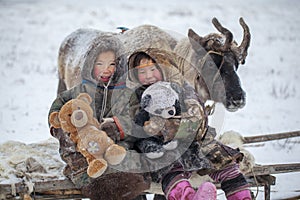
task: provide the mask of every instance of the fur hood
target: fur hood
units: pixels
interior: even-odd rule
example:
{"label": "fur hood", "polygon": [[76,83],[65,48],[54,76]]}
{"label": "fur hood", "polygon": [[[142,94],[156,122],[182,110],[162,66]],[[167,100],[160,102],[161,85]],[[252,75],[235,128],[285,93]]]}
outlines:
{"label": "fur hood", "polygon": [[110,84],[115,84],[118,82],[120,82],[120,78],[126,73],[127,69],[126,64],[126,60],[125,51],[122,43],[115,34],[106,32],[103,32],[99,34],[99,35],[93,42],[90,47],[89,50],[86,55],[84,62],[83,68],[81,73],[82,77],[83,80],[92,82],[93,83],[97,85],[99,85],[98,81],[95,80],[92,75],[92,71],[96,60],[99,53],[107,51],[111,51],[115,52],[116,56],[116,70],[113,77],[112,76]]}
{"label": "fur hood", "polygon": [[164,81],[178,83],[176,84],[182,85],[183,83],[183,79],[182,75],[178,69],[176,62],[177,59],[175,54],[171,52],[156,48],[148,48],[146,49],[141,49],[137,51],[136,51],[129,57],[128,62],[129,73],[128,74],[128,81],[129,81],[133,84],[140,85],[138,80],[137,73],[137,69],[134,68],[134,64],[136,57],[139,53],[143,52],[147,54],[155,61],[158,66],[160,71],[162,72],[163,78]]}

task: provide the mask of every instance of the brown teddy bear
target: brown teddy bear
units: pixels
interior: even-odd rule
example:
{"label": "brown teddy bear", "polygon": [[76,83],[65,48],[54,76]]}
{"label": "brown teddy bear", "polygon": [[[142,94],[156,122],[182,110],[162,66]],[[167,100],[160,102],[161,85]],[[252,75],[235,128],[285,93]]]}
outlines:
{"label": "brown teddy bear", "polygon": [[93,111],[90,105],[92,102],[92,98],[86,93],[80,93],[76,99],[72,99],[63,105],[59,112],[52,112],[49,117],[49,123],[55,128],[61,128],[65,132],[70,133],[70,137],[73,142],[77,145],[77,151],[81,153],[87,159],[88,165],[87,173],[90,177],[95,178],[99,177],[104,173],[107,168],[108,163],[112,165],[116,165],[122,162],[126,155],[126,151],[125,148],[114,143],[112,139],[110,139],[104,131],[97,129],[100,125],[96,118],[93,117]]}

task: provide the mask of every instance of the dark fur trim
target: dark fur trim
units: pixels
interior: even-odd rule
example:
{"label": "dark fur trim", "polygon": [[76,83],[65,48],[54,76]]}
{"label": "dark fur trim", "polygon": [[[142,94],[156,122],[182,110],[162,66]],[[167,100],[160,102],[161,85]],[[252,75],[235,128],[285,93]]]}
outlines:
{"label": "dark fur trim", "polygon": [[117,172],[102,176],[96,179],[91,183],[82,188],[82,192],[84,195],[92,200],[106,199],[107,200],[131,200],[144,192],[144,190],[149,189],[150,185],[150,180],[146,180],[141,174],[129,173]]}

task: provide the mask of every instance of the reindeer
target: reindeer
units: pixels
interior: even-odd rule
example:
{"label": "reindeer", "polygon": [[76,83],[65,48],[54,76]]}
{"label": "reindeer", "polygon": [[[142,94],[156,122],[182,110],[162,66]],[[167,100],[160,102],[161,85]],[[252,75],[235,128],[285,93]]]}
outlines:
{"label": "reindeer", "polygon": [[178,64],[180,70],[184,76],[186,81],[193,85],[196,91],[200,96],[203,101],[210,100],[223,103],[228,111],[235,111],[245,105],[245,93],[241,86],[240,80],[237,74],[237,70],[240,64],[245,64],[245,60],[247,55],[247,51],[250,44],[250,35],[249,28],[242,18],[240,18],[240,23],[244,31],[243,39],[239,47],[233,39],[233,34],[227,29],[222,26],[216,18],[213,18],[212,23],[221,34],[212,33],[202,37],[197,34],[190,28],[188,32],[188,37],[178,42],[174,50],[178,57]]}

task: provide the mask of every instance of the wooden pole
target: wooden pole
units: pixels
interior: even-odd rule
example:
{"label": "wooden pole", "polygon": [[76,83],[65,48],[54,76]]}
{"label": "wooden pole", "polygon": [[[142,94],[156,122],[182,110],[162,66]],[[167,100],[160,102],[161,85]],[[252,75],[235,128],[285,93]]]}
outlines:
{"label": "wooden pole", "polygon": [[[256,165],[253,167],[253,171],[255,175],[260,175],[273,174],[288,173],[295,172],[299,172],[300,170],[300,163],[291,163],[287,164],[281,164],[263,165]],[[248,172],[250,173],[244,174],[247,176],[251,176],[252,172]]]}
{"label": "wooden pole", "polygon": [[274,140],[284,139],[293,137],[297,137],[300,136],[300,131],[295,131],[291,132],[286,132],[282,133],[270,134],[254,136],[244,137],[243,140],[244,144],[260,142],[262,142]]}

